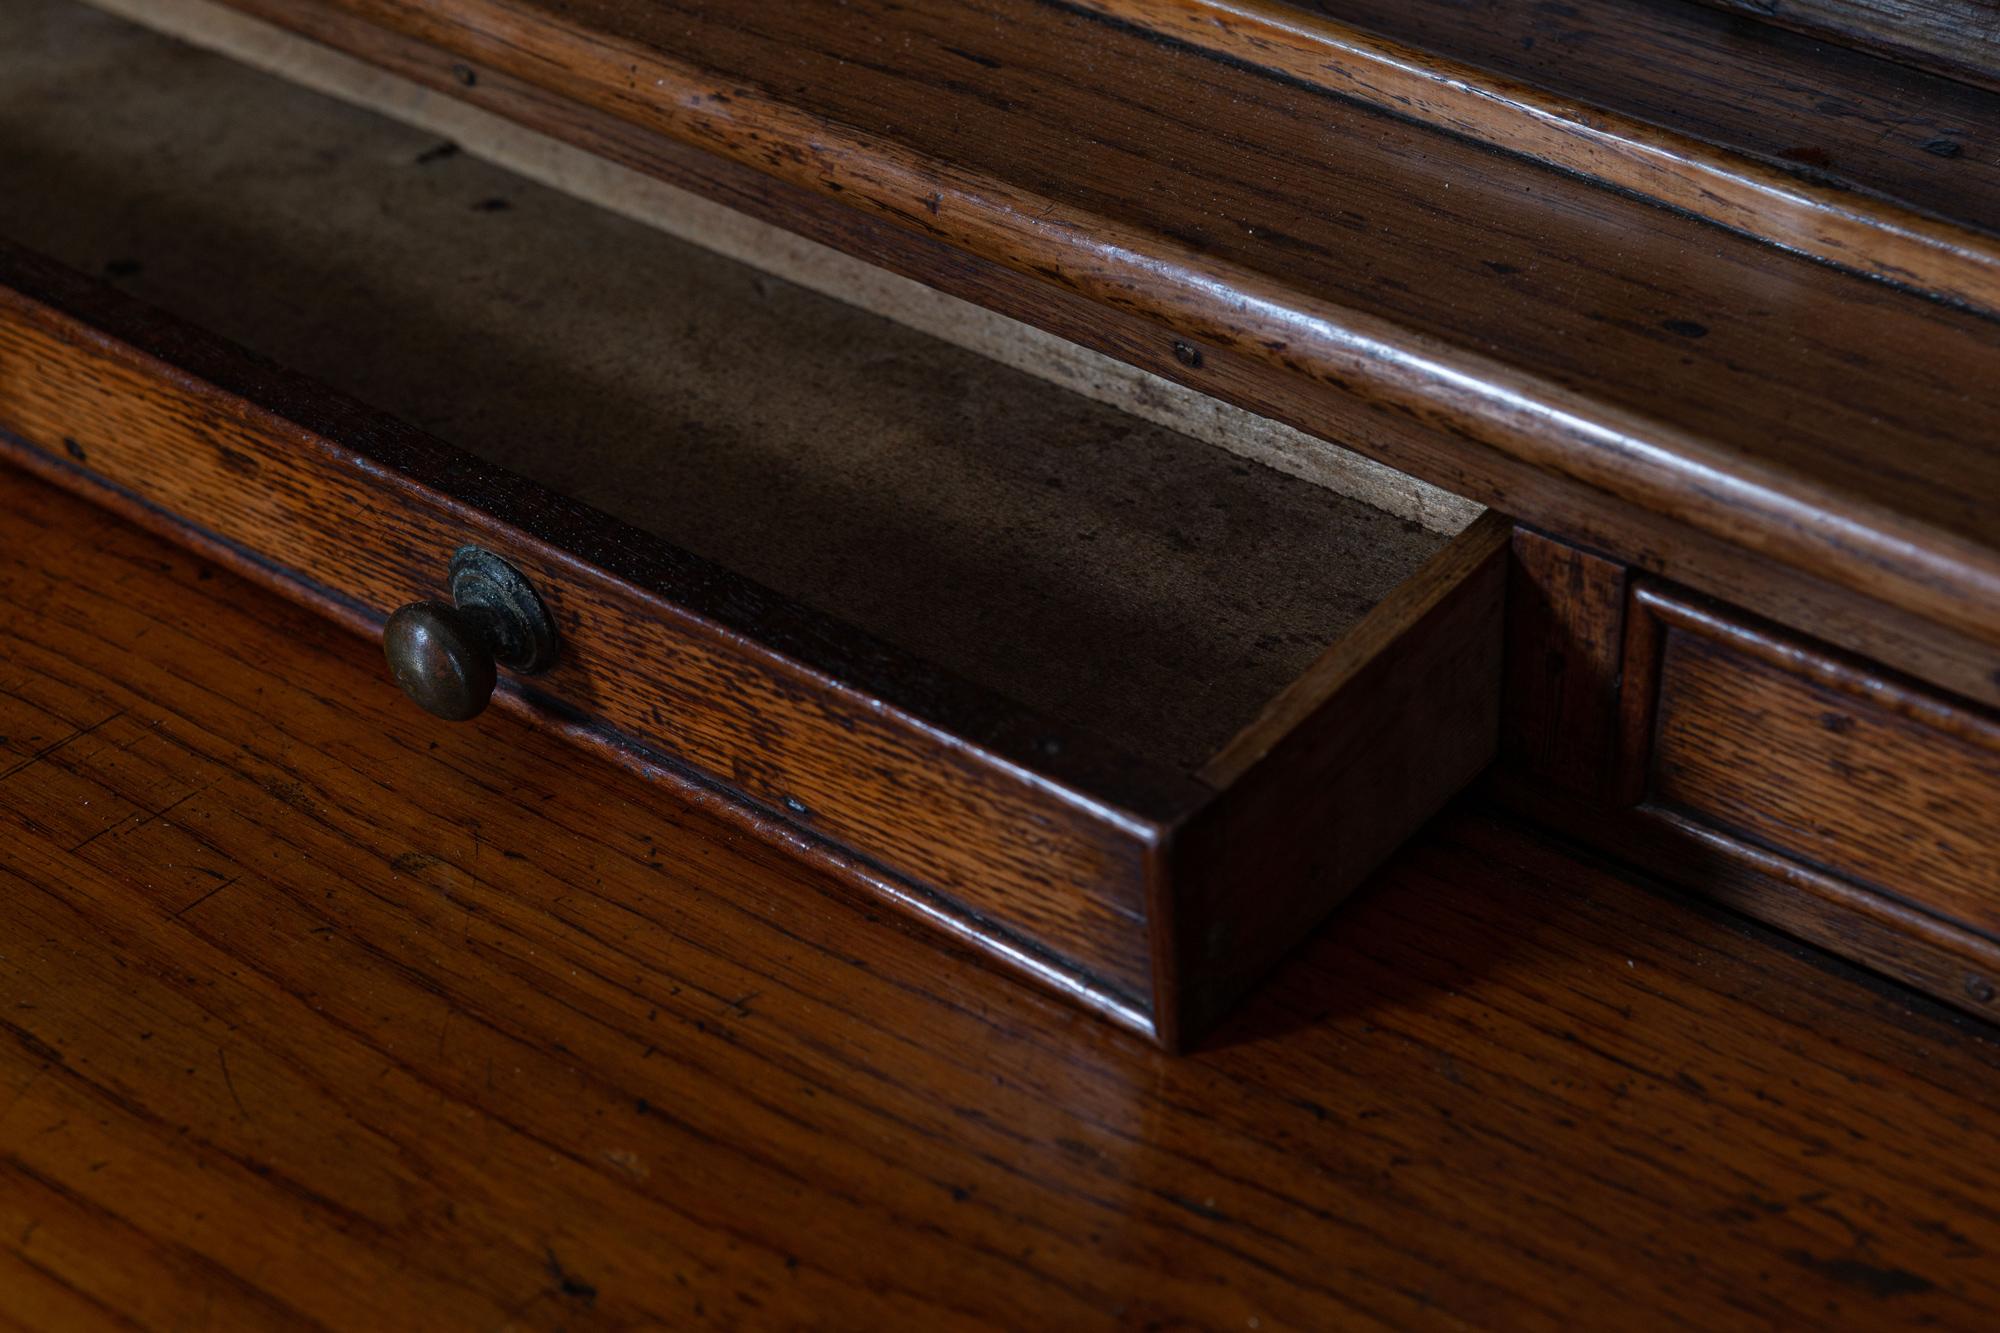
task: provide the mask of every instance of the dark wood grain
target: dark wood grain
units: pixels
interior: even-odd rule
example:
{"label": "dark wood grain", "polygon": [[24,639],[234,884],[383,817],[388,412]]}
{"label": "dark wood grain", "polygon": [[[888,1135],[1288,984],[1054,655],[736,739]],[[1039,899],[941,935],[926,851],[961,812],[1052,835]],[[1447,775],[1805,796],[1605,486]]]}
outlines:
{"label": "dark wood grain", "polygon": [[[1509,522],[1489,515],[1391,592],[1211,765],[1196,774],[1139,759],[979,690],[657,540],[502,474],[28,256],[0,254],[0,365],[18,368],[0,381],[0,454],[217,553],[374,635],[389,611],[435,587],[449,552],[468,540],[493,550],[528,574],[559,624],[564,655],[552,673],[510,685],[513,706],[609,745],[637,745],[742,801],[744,822],[776,837],[827,842],[830,861],[900,907],[978,944],[1029,975],[1170,1046],[1198,1037],[1244,989],[1491,758],[1501,593],[1495,556]],[[1227,856],[1175,832],[1211,806],[1226,810]],[[1189,949],[1176,935],[1180,902],[1208,943]]]}
{"label": "dark wood grain", "polygon": [[2000,16],[1983,0],[1701,0],[1705,3],[1835,42],[1880,52],[1888,57],[2000,90]]}
{"label": "dark wood grain", "polygon": [[[1875,598],[1989,645],[2000,640],[2000,564],[1992,549],[1994,458],[1966,389],[1991,373],[1993,325],[1551,172],[1523,176],[1520,162],[1098,19],[1011,0],[981,19],[974,48],[962,14],[844,8],[835,23],[813,6],[521,5],[245,0],[244,7],[367,57],[389,43],[419,79],[479,99],[488,83],[513,79],[546,128],[562,133],[581,108],[674,139],[943,244],[942,259],[966,254],[1153,328],[1152,357],[1183,341],[1209,366],[1231,355],[1310,388],[1334,421],[1376,420],[1351,442],[1385,460],[1566,533],[1574,526],[1514,500],[1500,474],[1550,476],[1575,486],[1611,533],[1607,503],[1636,508],[1794,573]],[[1438,463],[1399,447],[1403,426],[1450,441]]]}
{"label": "dark wood grain", "polygon": [[1620,671],[1628,574],[1624,566],[1523,528],[1513,535],[1508,591],[1508,651],[1503,712],[1502,754],[1509,766],[1581,794],[1602,795],[1617,737]]}
{"label": "dark wood grain", "polygon": [[1597,848],[1989,1018],[2000,1012],[2000,724],[1993,711],[1929,689],[1867,661],[1651,580],[1637,580],[1628,599],[1614,728],[1600,728],[1593,785],[1534,769],[1516,753],[1489,788],[1520,813],[1559,827]]}
{"label": "dark wood grain", "polygon": [[1481,772],[1495,755],[1502,703],[1503,609],[1511,520],[1489,511],[1309,670],[1203,772],[1219,797],[1175,832],[1164,901],[1156,910],[1155,957],[1172,975],[1158,990],[1176,996],[1176,1021],[1188,1035],[1203,1035],[1283,956],[1443,803]]}
{"label": "dark wood grain", "polygon": [[1199,804],[1208,789],[1064,732],[644,535],[476,464],[445,447],[17,254],[0,261],[0,362],[12,368],[0,388],[0,449],[36,470],[153,516],[374,634],[389,610],[437,587],[448,552],[473,539],[515,562],[540,589],[564,636],[564,662],[504,700],[533,715],[591,721],[648,746],[814,835],[860,851],[914,906],[955,919],[1030,969],[1127,1022],[1148,1026],[1152,977],[1144,918],[1148,845],[1162,819]]}
{"label": "dark wood grain", "polygon": [[[0,26],[0,233],[517,473],[1138,756],[1194,770],[1446,537],[1170,430],[686,243],[602,208],[444,146],[435,132],[399,124],[108,18],[76,0],[13,0]],[[531,175],[552,154],[588,179],[622,180],[646,198],[667,192],[514,129]],[[377,73],[278,33],[283,48],[383,85]],[[410,88],[409,98],[469,130],[490,119]],[[115,96],[68,98],[77,80],[99,80],[115,69]],[[710,209],[676,198],[660,222]],[[856,280],[936,301],[878,274]],[[1075,351],[1020,352],[1045,362]],[[968,312],[954,323],[1002,324]]]}
{"label": "dark wood grain", "polygon": [[1981,709],[1916,688],[1861,661],[1643,583],[1633,593],[1623,708],[1626,721],[1618,786],[1626,798],[1802,867],[1813,881],[1845,880],[1860,894],[1882,895],[1989,941],[2000,935],[2000,720]]}
{"label": "dark wood grain", "polygon": [[444,52],[384,27],[354,22],[327,11],[301,9],[284,16],[311,34],[403,77],[438,88],[635,169],[713,197],[728,205],[1119,357],[1161,375],[1309,431],[1365,450],[1462,494],[1479,495],[1640,568],[1662,573],[1791,625],[1804,627],[1960,693],[2000,705],[1996,653],[1976,638],[1701,533],[1578,481],[1464,443],[1263,358],[1202,343],[1198,365],[1185,364],[1155,320],[956,248],[931,235],[844,205],[839,196],[793,184],[618,118],[585,102],[553,98],[532,84],[484,66],[466,86]]}
{"label": "dark wood grain", "polygon": [[1993,935],[2000,935],[2000,722],[1934,696],[1901,688],[1860,666],[1829,660],[1809,645],[1761,634],[1723,619],[1683,617],[1672,603],[1656,604],[1641,594],[1648,612],[1670,619],[1660,663],[1649,767],[1649,800],[1680,808],[1754,842],[1894,894]]}
{"label": "dark wood grain", "polygon": [[1665,806],[1617,808],[1603,799],[1587,799],[1511,775],[1498,775],[1488,788],[1506,808],[1535,823],[1560,832],[1620,864],[1680,886],[1711,901],[1775,927],[1990,1022],[2000,1017],[2000,946],[1985,935],[1900,899],[1735,836],[1715,823]]}
{"label": "dark wood grain", "polygon": [[1861,54],[1669,0],[1601,0],[1585,6],[1516,0],[1084,0],[1092,10],[1638,193],[1734,229],[1866,274],[1994,311],[2000,295],[2000,166],[1992,133],[2000,108],[1988,94]]}
{"label": "dark wood grain", "polygon": [[877,922],[836,883],[689,807],[643,768],[600,766],[512,716],[463,730],[410,714],[361,640],[189,554],[13,473],[0,483],[0,602],[10,631],[0,678],[0,1308],[24,1328],[905,1327],[1500,1328],[1990,1328],[1996,1313],[1995,1043],[1989,1033],[1731,918],[1631,885],[1480,812],[1456,813],[1395,861],[1203,1055],[1174,1058]]}

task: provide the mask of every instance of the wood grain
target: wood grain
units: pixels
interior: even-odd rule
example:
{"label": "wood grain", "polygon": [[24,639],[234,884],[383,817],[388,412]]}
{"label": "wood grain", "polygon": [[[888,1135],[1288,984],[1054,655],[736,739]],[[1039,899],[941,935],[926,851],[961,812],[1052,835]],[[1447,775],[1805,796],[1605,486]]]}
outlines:
{"label": "wood grain", "polygon": [[1237,767],[1216,800],[1174,832],[1164,877],[1170,897],[1154,909],[1156,966],[1167,972],[1156,989],[1174,997],[1175,1038],[1196,1041],[1433,813],[1493,760],[1500,726],[1505,587],[1511,521],[1488,512],[1337,645],[1228,750],[1221,761]]}
{"label": "wood grain", "polygon": [[1508,810],[1542,827],[1558,831],[1616,863],[1657,877],[1990,1022],[2000,1018],[2000,944],[1949,919],[1739,837],[1714,823],[1665,806],[1616,808],[1601,798],[1587,798],[1511,774],[1497,773],[1484,789]]}
{"label": "wood grain", "polygon": [[[1200,779],[1219,789],[1230,786],[1325,708],[1377,659],[1396,652],[1412,628],[1445,600],[1462,594],[1466,585],[1483,577],[1514,531],[1513,520],[1489,511],[1406,579],[1337,642],[1328,647],[1200,770]],[[1504,597],[1489,589],[1481,595],[1488,609],[1497,613]]]}
{"label": "wood grain", "polygon": [[[666,544],[482,465],[30,258],[0,255],[0,454],[226,557],[374,635],[387,612],[431,586],[448,551],[469,540],[494,550],[529,575],[559,623],[565,654],[552,673],[511,685],[516,706],[603,745],[640,747],[745,803],[744,820],[764,833],[831,844],[830,861],[909,912],[936,921],[1037,979],[1170,1046],[1194,1039],[1355,883],[1491,759],[1501,595],[1496,558],[1509,524],[1495,515],[1474,524],[1363,619],[1210,770],[1194,775],[1143,761],[956,680]],[[1226,855],[1175,832],[1215,806]],[[1190,949],[1175,935],[1182,904],[1208,943]]]}
{"label": "wood grain", "polygon": [[1867,57],[1662,0],[1600,0],[1584,7],[1497,0],[1082,0],[1090,10],[1640,194],[1708,220],[1871,276],[1992,311],[2000,306],[2000,161],[1991,148],[1999,108],[1984,94]]}
{"label": "wood grain", "polygon": [[1701,0],[1706,3],[1831,41],[1877,51],[1891,58],[2000,90],[2000,17],[1982,0]]}
{"label": "wood grain", "polygon": [[[1092,732],[1133,755],[1191,772],[1445,540],[1327,489],[1278,475],[893,323],[816,296],[443,146],[437,138],[110,19],[73,0],[15,0],[0,19],[0,233],[506,469],[696,554],[1069,727]],[[116,96],[69,99],[62,91],[109,72]]]}
{"label": "wood grain", "polygon": [[[869,887],[1169,1044],[1181,1039],[1170,911],[1176,873],[1166,828],[1232,782],[1235,770],[1188,778],[1212,749],[1186,710],[1211,709],[1205,735],[1219,741],[1332,639],[1339,676],[1391,658],[1410,681],[1438,677],[1427,638],[1398,643],[1489,554],[1504,524],[1397,588],[1444,539],[1314,487],[1283,481],[1300,513],[1226,511],[1218,487],[1279,482],[1188,441],[1168,441],[1193,473],[1174,474],[1163,452],[1142,453],[1108,495],[1064,455],[1128,444],[1131,425],[1047,415],[1043,389],[982,364],[939,363],[879,322],[836,311],[833,324],[786,330],[777,376],[812,358],[819,337],[855,345],[817,372],[860,383],[803,391],[792,420],[822,437],[784,435],[781,387],[750,395],[726,371],[694,371],[696,395],[725,395],[696,424],[738,434],[721,491],[706,477],[656,499],[644,444],[687,395],[662,391],[651,413],[592,417],[573,363],[630,328],[659,355],[700,363],[752,318],[691,331],[681,315],[611,307],[549,341],[550,382],[512,416],[504,391],[474,391],[484,338],[537,340],[570,289],[507,283],[510,268],[558,272],[592,287],[564,241],[618,255],[597,284],[623,282],[616,263],[708,270],[677,247],[647,255],[647,233],[597,220],[564,200],[485,182],[545,221],[508,232],[525,255],[452,236],[464,199],[417,187],[436,206],[410,211],[410,174],[430,143],[72,8],[26,10],[27,40],[46,25],[57,82],[110,53],[127,86],[120,116],[161,112],[113,151],[136,155],[111,203],[62,173],[12,215],[93,268],[102,263],[66,237],[110,212],[141,234],[128,251],[149,295],[178,302],[378,403],[471,431],[481,455],[570,482],[561,501],[294,378],[283,378],[43,263],[14,262],[14,329],[0,330],[0,413],[22,461],[69,484],[174,524],[373,629],[385,611],[434,583],[444,552],[470,539],[522,559],[564,620],[565,661],[522,693],[537,715],[650,749],[747,802],[746,823],[787,840],[818,839]],[[980,693],[669,544],[685,526],[714,554],[717,527],[688,510],[736,505],[722,550],[764,572],[772,547],[828,567],[793,598],[865,609],[925,551],[963,558],[889,594],[899,617],[958,617],[966,639],[916,636],[962,669],[1015,661],[1026,707]],[[1339,756],[1341,782],[1381,783],[1396,798],[1351,836],[1339,811],[1297,827],[1259,815],[1269,838],[1361,844],[1376,859],[1444,802],[1489,755],[1480,727],[1444,740],[1443,762],[1423,770],[1406,755],[1439,751],[1424,733],[1459,710],[1410,708]],[[374,258],[343,267],[361,302],[346,312],[283,257],[332,216],[316,193],[348,187],[360,201],[333,229],[357,246],[407,247],[411,227],[445,233],[400,265]],[[1127,594],[1180,593],[1151,642],[1123,635],[1145,612],[1031,584],[1069,541],[1089,574],[1109,573],[1134,536],[1153,544]],[[1343,894],[1370,859],[1343,852],[1344,876],[1257,874],[1258,898],[1280,898],[1296,934],[1229,961],[1237,990]],[[1232,697],[1186,648],[1190,594],[1237,616],[1318,608],[1332,616],[1307,625],[1266,619],[1223,651],[1229,668],[1266,671]],[[755,460],[813,449],[855,511],[813,528],[817,490],[773,516]],[[405,318],[425,305],[404,289],[484,290],[498,309],[428,310],[396,337],[365,338],[392,291]],[[948,440],[939,421],[961,393],[1039,439]],[[1242,557],[1246,523],[1289,577],[1339,581],[1314,606],[1257,576]],[[1319,671],[1261,726],[1263,750],[1330,707]],[[215,296],[210,264],[268,229],[279,259],[236,261],[250,297]],[[47,159],[87,158],[114,176],[97,142],[31,123],[13,132]],[[1486,672],[1453,670],[1437,692],[1490,711],[1498,690]],[[896,418],[828,422],[892,361],[873,404]],[[179,141],[149,138],[156,121],[219,144],[175,173]],[[711,305],[772,300],[745,273],[737,285],[682,294]],[[1091,709],[1070,676],[1150,698]],[[943,376],[937,397],[895,400],[898,376]],[[578,501],[621,489],[611,502],[645,532],[599,518]],[[278,194],[231,184],[249,162],[284,179]],[[997,546],[922,531],[940,522],[1005,534]],[[604,550],[640,555],[641,587],[598,562]],[[1183,557],[1207,546],[1240,582],[1212,576]],[[1038,716],[1037,674],[1073,705]],[[220,236],[201,236],[211,195],[227,194]],[[1130,742],[1129,720],[1145,712],[1168,734]],[[1010,797],[972,796],[988,763]],[[630,392],[649,372],[600,366]],[[1479,618],[1498,617],[1498,593],[1481,582]],[[967,508],[937,505],[940,483],[960,486]],[[405,206],[378,232],[374,212],[393,198]],[[788,521],[805,530],[776,540],[760,527]],[[1083,502],[1063,513],[1043,499],[1055,491]],[[247,115],[259,136],[229,152]],[[842,473],[860,437],[865,470]],[[963,442],[964,468],[937,465]],[[1267,779],[1256,801],[1285,798]],[[329,137],[329,119],[360,143]]]}
{"label": "wood grain", "polygon": [[753,805],[853,851],[967,928],[1033,971],[1126,1022],[1146,1026],[1152,976],[1143,918],[1147,846],[1160,817],[1197,805],[1207,790],[1184,776],[1156,771],[1054,727],[642,534],[473,462],[441,445],[19,255],[0,256],[0,449],[30,467],[153,517],[374,634],[390,609],[434,588],[450,551],[467,539],[489,546],[529,575],[560,624],[565,658],[555,671],[507,694],[511,705],[544,718],[594,721],[746,797]]}
{"label": "wood grain", "polygon": [[1994,811],[2000,810],[2000,725],[1992,711],[1930,690],[1870,663],[1649,579],[1639,579],[1628,600],[1615,726],[1592,766],[1603,778],[1587,787],[1514,761],[1486,787],[1510,807],[1608,853],[1987,1018],[2000,1017],[1999,864],[1996,860]]}
{"label": "wood grain", "polygon": [[[255,70],[398,121],[432,138],[423,166],[448,161],[463,172],[492,166],[677,239],[792,285],[822,294],[1129,414],[1444,533],[1455,533],[1476,517],[1480,506],[1283,423],[1252,413],[850,255],[620,164],[619,149],[585,150],[210,0],[88,0],[88,6],[240,64],[237,80]],[[79,0],[36,0],[22,12],[57,3],[83,8]],[[21,59],[34,59],[35,43],[23,42]],[[39,68],[53,78],[59,62],[46,61]],[[439,156],[447,142],[461,154]]]}
{"label": "wood grain", "polygon": [[1408,850],[1202,1055],[1175,1059],[876,921],[837,884],[694,810],[646,774],[596,764],[511,716],[468,730],[412,716],[380,674],[372,646],[174,547],[11,473],[0,486],[0,602],[10,631],[0,687],[0,1281],[6,1318],[28,1328],[905,1327],[1499,1328],[1990,1328],[1999,1302],[1993,1090],[2000,1054],[1990,1033],[1737,920],[1632,885],[1478,811],[1458,812]]}
{"label": "wood grain", "polygon": [[1510,768],[1593,798],[1603,795],[1618,734],[1620,673],[1629,572],[1622,565],[1529,530],[1518,529],[1512,539],[1508,591],[1508,651],[1502,721],[1502,756]]}
{"label": "wood grain", "polygon": [[1869,892],[1882,894],[1992,940],[2000,930],[2000,718],[1920,689],[1861,663],[1648,584],[1633,594],[1634,631],[1627,652],[1623,786],[1628,796]]}
{"label": "wood grain", "polygon": [[1824,578],[1778,564],[1584,484],[1439,434],[1415,420],[1383,412],[1344,390],[1300,377],[1283,366],[1224,347],[1203,345],[1198,366],[1186,366],[1150,316],[1093,301],[1077,292],[956,249],[929,235],[845,206],[837,196],[797,186],[643,128],[582,102],[554,99],[534,85],[484,67],[467,87],[442,52],[392,31],[315,10],[287,15],[313,35],[383,68],[735,208],[1115,356],[1163,377],[1327,438],[1344,442],[1462,494],[1482,496],[1605,553],[1840,642],[1953,691],[2000,705],[2000,660],[1989,645],[1897,607],[1839,588]]}
{"label": "wood grain", "polygon": [[[244,0],[240,6],[367,58],[386,44],[414,78],[473,97],[508,79],[554,133],[575,125],[578,107],[686,144],[942,244],[938,259],[967,254],[1153,328],[1152,358],[1183,342],[1208,366],[1232,353],[1385,424],[1355,446],[1442,485],[1567,532],[1495,483],[1509,465],[1598,493],[1592,508],[1619,503],[1992,644],[2000,641],[2000,559],[1993,554],[1994,458],[1967,390],[1992,369],[1992,325],[1554,173],[1522,175],[1519,162],[1196,52],[1163,59],[1157,38],[1023,0],[996,4],[973,38],[953,14],[846,6],[833,23],[812,4],[785,6],[465,3],[419,7],[386,0]],[[1451,441],[1443,464],[1387,451],[1400,422]],[[876,58],[878,43],[897,47],[893,68]]]}

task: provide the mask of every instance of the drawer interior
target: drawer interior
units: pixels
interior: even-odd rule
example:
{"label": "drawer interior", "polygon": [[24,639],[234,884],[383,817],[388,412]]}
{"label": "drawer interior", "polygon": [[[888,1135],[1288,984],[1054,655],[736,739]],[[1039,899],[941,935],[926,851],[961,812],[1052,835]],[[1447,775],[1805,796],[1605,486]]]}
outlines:
{"label": "drawer interior", "polygon": [[62,0],[15,0],[0,17],[0,233],[424,428],[462,448],[705,557],[1142,760],[1194,772],[1451,536],[1213,447],[516,176],[417,130]]}

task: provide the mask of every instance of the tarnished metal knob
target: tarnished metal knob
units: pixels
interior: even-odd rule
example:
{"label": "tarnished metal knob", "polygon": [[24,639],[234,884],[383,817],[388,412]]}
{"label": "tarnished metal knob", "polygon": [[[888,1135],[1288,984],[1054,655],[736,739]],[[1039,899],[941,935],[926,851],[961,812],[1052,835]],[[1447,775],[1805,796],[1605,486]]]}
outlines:
{"label": "tarnished metal knob", "polygon": [[428,600],[405,605],[390,616],[384,631],[384,649],[392,677],[403,692],[432,714],[450,721],[470,720],[484,710],[495,687],[499,665],[519,674],[535,674],[553,667],[560,647],[553,622],[528,580],[504,560],[479,548],[466,545],[455,552],[448,569],[452,604]]}

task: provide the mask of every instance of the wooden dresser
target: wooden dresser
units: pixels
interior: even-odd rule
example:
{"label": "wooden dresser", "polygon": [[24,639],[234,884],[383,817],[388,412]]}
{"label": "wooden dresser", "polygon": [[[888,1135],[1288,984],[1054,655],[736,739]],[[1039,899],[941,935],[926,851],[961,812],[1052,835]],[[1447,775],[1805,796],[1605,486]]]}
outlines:
{"label": "wooden dresser", "polygon": [[[1337,18],[1266,4],[1015,5],[974,21],[948,7],[818,16],[812,6],[131,2],[128,14],[398,118],[367,113],[65,5],[17,8],[7,308],[6,446],[20,462],[190,539],[362,628],[445,587],[453,551],[475,545],[514,567],[548,610],[548,656],[499,696],[593,744],[644,756],[904,908],[1172,1047],[1195,1039],[1383,856],[1496,756],[1519,808],[1979,1012],[1994,994],[1996,613],[1992,189],[1986,89],[1685,5],[1612,5],[1585,19],[1492,5],[1494,23],[1525,24],[1515,56],[1424,6]],[[1666,47],[1735,99],[1694,119],[1642,81],[1616,116],[1596,105],[1636,53]],[[426,668],[491,689],[458,620],[418,627]],[[1855,109],[1799,101],[1801,82],[1843,90]],[[1555,67],[1530,57],[1538,40],[1584,54]]]}
{"label": "wooden dresser", "polygon": [[[10,0],[0,15],[0,451],[10,463],[11,606],[39,627],[22,676],[50,683],[85,652],[78,612],[130,563],[151,591],[107,622],[105,651],[154,652],[120,617],[171,603],[176,647],[237,689],[293,679],[234,608],[202,630],[195,585],[216,568],[311,660],[381,643],[362,726],[451,790],[446,826],[678,849],[732,839],[729,867],[618,890],[618,912],[662,913],[732,967],[787,932],[871,936],[923,974],[924,1006],[962,986],[1017,1010],[979,1041],[1078,1042],[1120,1075],[1254,1047],[1252,1079],[1365,1137],[1359,1088],[1287,1065],[1334,1008],[1365,1016],[1341,1040],[1424,1044],[1445,1078],[1499,1042],[1473,1081],[1518,1079],[1525,1054],[1505,986],[1451,1009],[1484,932],[1504,955],[1513,912],[1638,960],[1641,928],[1757,942],[1712,991],[1802,989],[1801,1049],[1839,1040],[1834,1010],[1860,1004],[1882,1043],[1905,1021],[1950,1047],[1955,1095],[1979,1101],[2000,966],[2000,18],[1981,4],[1253,0],[798,0]],[[368,828],[363,792],[324,793],[315,760],[271,757],[287,806],[347,812],[297,844],[356,862],[371,895],[499,893],[468,912],[498,931],[520,886]],[[366,771],[316,685],[179,712],[163,675],[78,698],[11,693],[43,744],[121,691],[212,729],[271,727],[352,773]],[[130,875],[166,777],[77,771],[131,821],[66,825],[22,794],[17,879]],[[1873,1256],[1876,1229],[1853,1255],[1799,1240],[1793,1267],[1884,1299],[1948,1288]],[[1536,1323],[1469,1273],[1348,1309],[1352,1322],[1427,1323],[1396,1303],[1420,1288],[1466,1322]],[[208,901],[182,872],[211,855],[259,875],[244,829],[161,862],[168,924]],[[840,925],[770,917],[760,875],[836,896]],[[602,1288],[550,1247],[546,1324]],[[1628,1025],[1568,1041],[1672,1082]],[[556,890],[597,873],[597,853],[516,848]],[[1283,959],[1336,956],[1356,973],[1322,1000]],[[1473,915],[1442,927],[1448,967],[1404,952],[1427,910]],[[1563,888],[1547,902],[1469,868],[1495,855]],[[520,1001],[453,972],[443,1018]],[[490,812],[452,785],[501,749],[535,755],[485,782]],[[1224,1307],[1183,1296],[1117,1307],[1134,1326]],[[318,1008],[356,958],[274,984]],[[835,975],[816,964],[787,1005],[841,1004]],[[1391,1164],[1457,1133],[1436,1124],[1380,1148]],[[1313,1300],[1241,1319],[1326,1327]],[[950,1079],[928,1037],[900,1077]],[[126,538],[48,482],[152,531]],[[551,899],[547,926],[617,949]],[[1191,1219],[1233,1210],[1162,1184]],[[1365,1018],[1377,1004],[1423,1016],[1411,1031]],[[74,859],[116,831],[119,864]],[[300,946],[307,918],[252,933]],[[932,1289],[900,1317],[944,1323]],[[523,1114],[570,1150],[559,1114]],[[220,958],[263,947],[203,934]]]}

